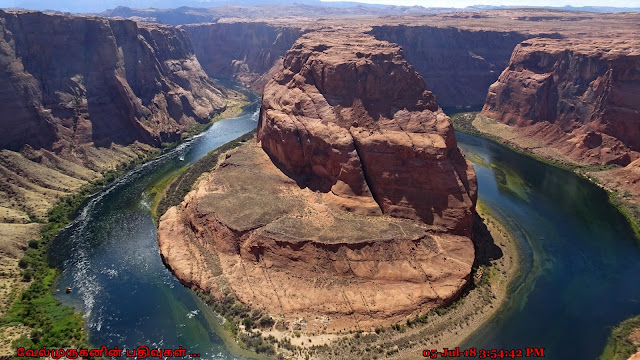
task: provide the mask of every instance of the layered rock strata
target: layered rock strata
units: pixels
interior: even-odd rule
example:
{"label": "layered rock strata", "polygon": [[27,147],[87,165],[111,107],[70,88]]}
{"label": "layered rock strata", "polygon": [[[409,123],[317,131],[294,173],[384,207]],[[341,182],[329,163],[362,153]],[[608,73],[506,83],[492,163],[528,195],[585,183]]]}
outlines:
{"label": "layered rock strata", "polygon": [[275,25],[263,22],[235,22],[232,23],[196,24],[182,26],[189,36],[193,44],[195,52],[204,70],[211,76],[234,79],[260,92],[272,75],[265,79],[263,75],[267,73],[301,35],[303,31],[300,27]]}
{"label": "layered rock strata", "polygon": [[640,56],[638,39],[615,39],[608,41],[593,39],[556,40],[536,38],[522,42],[514,51],[509,64],[496,83],[490,87],[482,114],[490,118],[516,127],[519,132],[535,138],[576,162],[584,164],[606,164],[627,165],[639,157],[640,144]]}
{"label": "layered rock strata", "polygon": [[202,179],[181,205],[170,208],[159,223],[158,241],[164,261],[185,285],[202,290],[221,301],[232,296],[251,308],[260,310],[277,318],[276,327],[306,332],[364,330],[391,324],[447,304],[457,298],[468,281],[475,256],[470,234],[476,198],[476,181],[473,169],[458,149],[450,120],[442,113],[421,77],[408,65],[399,46],[374,39],[371,35],[336,32],[309,33],[297,41],[283,59],[283,65],[265,88],[257,139],[228,154],[216,169]]}
{"label": "layered rock strata", "polygon": [[465,160],[456,144],[455,134],[449,119],[438,106],[434,95],[426,89],[424,81],[406,61],[400,46],[376,40],[370,35],[349,34],[338,37],[334,33],[314,32],[303,37],[285,56],[283,68],[265,88],[258,129],[258,140],[274,162],[309,186],[326,192],[337,205],[347,210],[368,214],[382,213],[392,216],[418,220],[469,235],[476,196],[475,176],[471,164]]}
{"label": "layered rock strata", "polygon": [[39,224],[33,222],[33,217],[44,219],[49,208],[61,197],[68,195],[89,182],[101,178],[103,172],[123,163],[142,158],[163,142],[179,140],[181,133],[196,123],[207,123],[216,114],[225,109],[227,97],[237,94],[215,83],[204,73],[193,53],[190,42],[184,31],[162,25],[137,23],[127,20],[113,20],[95,17],[43,14],[38,11],[0,11],[0,114],[0,126],[3,130],[0,140],[0,231],[10,242],[0,244],[0,253],[14,258],[29,239],[38,237]]}
{"label": "layered rock strata", "polygon": [[167,26],[91,17],[43,14],[38,12],[18,12],[0,11],[0,47],[3,51],[0,55],[0,82],[4,84],[0,93],[0,126],[5,130],[0,140],[0,148],[19,150],[25,143],[36,149],[43,148],[58,151],[88,144],[108,148],[112,143],[129,144],[137,140],[154,145],[177,140],[181,132],[195,124],[209,122],[213,115],[224,110],[226,103],[222,87],[216,84],[204,73],[193,52],[189,39],[183,31]]}

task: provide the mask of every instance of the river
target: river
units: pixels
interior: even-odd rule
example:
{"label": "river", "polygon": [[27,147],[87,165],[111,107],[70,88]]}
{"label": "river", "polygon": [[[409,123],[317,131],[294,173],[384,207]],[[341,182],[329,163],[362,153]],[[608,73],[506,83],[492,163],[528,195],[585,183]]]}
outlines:
{"label": "river", "polygon": [[[474,162],[479,184],[479,196],[513,233],[523,256],[521,270],[514,282],[508,302],[497,317],[468,339],[466,347],[507,349],[544,346],[547,359],[595,359],[603,349],[611,327],[627,317],[640,312],[640,287],[637,282],[640,271],[640,250],[623,218],[608,202],[604,191],[569,172],[546,165],[480,138],[458,133],[459,144]],[[51,258],[63,269],[58,287],[72,286],[72,294],[59,293],[58,299],[84,313],[91,344],[132,348],[142,345],[165,348],[183,347],[190,353],[199,353],[203,359],[233,359],[221,334],[220,319],[190,290],[183,287],[163,265],[157,245],[156,231],[150,210],[151,199],[145,192],[155,183],[169,174],[196,161],[211,150],[256,128],[259,99],[253,98],[253,102],[240,117],[219,121],[201,135],[124,176],[88,200],[73,223],[59,234],[51,249]]]}
{"label": "river", "polygon": [[64,270],[58,283],[60,289],[70,286],[74,289],[69,295],[61,291],[56,297],[63,303],[83,312],[91,344],[101,346],[134,348],[141,345],[157,348],[185,348],[190,353],[199,353],[203,359],[231,359],[222,337],[218,335],[221,331],[220,318],[190,290],[182,286],[161,261],[157,243],[157,231],[150,212],[152,198],[144,192],[168,174],[193,163],[212,150],[256,128],[258,118],[259,100],[254,94],[248,94],[252,102],[239,117],[217,121],[205,132],[124,176],[90,199],[80,210],[76,219],[58,235],[51,248],[51,259]]}
{"label": "river", "polygon": [[485,139],[458,133],[457,137],[460,146],[474,165],[478,178],[479,196],[514,235],[522,256],[520,273],[513,282],[507,304],[496,317],[465,341],[464,347],[475,347],[479,349],[504,349],[545,348],[544,354],[546,359],[568,360],[573,359],[596,359],[601,353],[612,328],[621,321],[640,312],[640,249],[626,221],[616,209],[610,205],[605,191],[570,172],[540,162]]}

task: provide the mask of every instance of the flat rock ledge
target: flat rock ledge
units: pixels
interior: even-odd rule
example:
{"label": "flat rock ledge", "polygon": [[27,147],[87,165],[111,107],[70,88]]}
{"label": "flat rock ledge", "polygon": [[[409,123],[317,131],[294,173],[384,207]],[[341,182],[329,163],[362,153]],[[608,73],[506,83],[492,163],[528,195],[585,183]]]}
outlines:
{"label": "flat rock ledge", "polygon": [[203,291],[219,301],[232,294],[243,304],[268,314],[286,328],[308,333],[325,331],[329,333],[353,330],[370,330],[378,326],[386,326],[450,303],[458,297],[469,280],[474,258],[474,249],[470,237],[451,234],[448,229],[416,220],[355,213],[328,205],[326,194],[301,185],[277,167],[254,140],[226,155],[215,170],[205,175],[180,205],[170,208],[161,218],[158,234],[159,247],[164,262],[184,285]]}

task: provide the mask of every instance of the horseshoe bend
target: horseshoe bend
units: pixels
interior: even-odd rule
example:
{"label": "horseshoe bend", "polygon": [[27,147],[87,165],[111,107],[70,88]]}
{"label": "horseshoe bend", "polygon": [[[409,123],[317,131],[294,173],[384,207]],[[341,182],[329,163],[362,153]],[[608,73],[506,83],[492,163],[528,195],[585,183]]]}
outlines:
{"label": "horseshoe bend", "polygon": [[299,38],[285,55],[281,66],[265,87],[256,138],[225,154],[211,172],[203,175],[181,204],[170,208],[160,219],[158,237],[162,259],[184,285],[199,289],[218,300],[233,297],[251,309],[263,311],[285,326],[294,323],[301,332],[366,330],[389,325],[452,303],[462,292],[470,279],[475,254],[471,232],[478,190],[474,169],[459,149],[450,119],[443,113],[422,78],[406,60],[401,46],[376,39],[370,34],[342,29],[310,32]]}

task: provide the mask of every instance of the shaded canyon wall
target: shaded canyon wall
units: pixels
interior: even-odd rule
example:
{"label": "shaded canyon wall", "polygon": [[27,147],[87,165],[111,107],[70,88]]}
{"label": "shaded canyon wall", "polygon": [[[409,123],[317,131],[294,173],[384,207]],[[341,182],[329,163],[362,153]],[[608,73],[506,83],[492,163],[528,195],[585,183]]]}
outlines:
{"label": "shaded canyon wall", "polygon": [[198,122],[205,123],[226,107],[224,90],[205,75],[194,54],[189,39],[183,31],[167,26],[93,17],[53,15],[36,12],[0,12],[0,81],[3,85],[0,91],[0,124],[5,132],[0,139],[0,148],[18,150],[24,145],[61,151],[65,148],[86,144],[108,147],[112,143],[129,144],[137,140],[155,145],[179,139],[179,133]]}
{"label": "shaded canyon wall", "polygon": [[464,30],[452,27],[444,28],[429,26],[404,26],[375,26],[371,32],[376,38],[399,44],[405,51],[407,59],[425,79],[427,85],[436,96],[438,102],[443,108],[454,107],[481,107],[484,103],[487,90],[507,65],[512,52],[515,46],[532,35],[514,31]]}
{"label": "shaded canyon wall", "polygon": [[210,76],[234,79],[261,92],[262,88],[273,74],[268,72],[299,37],[303,31],[298,27],[281,26],[260,22],[238,22],[234,23],[196,24],[182,26],[189,36],[193,44],[195,52],[203,68]]}

